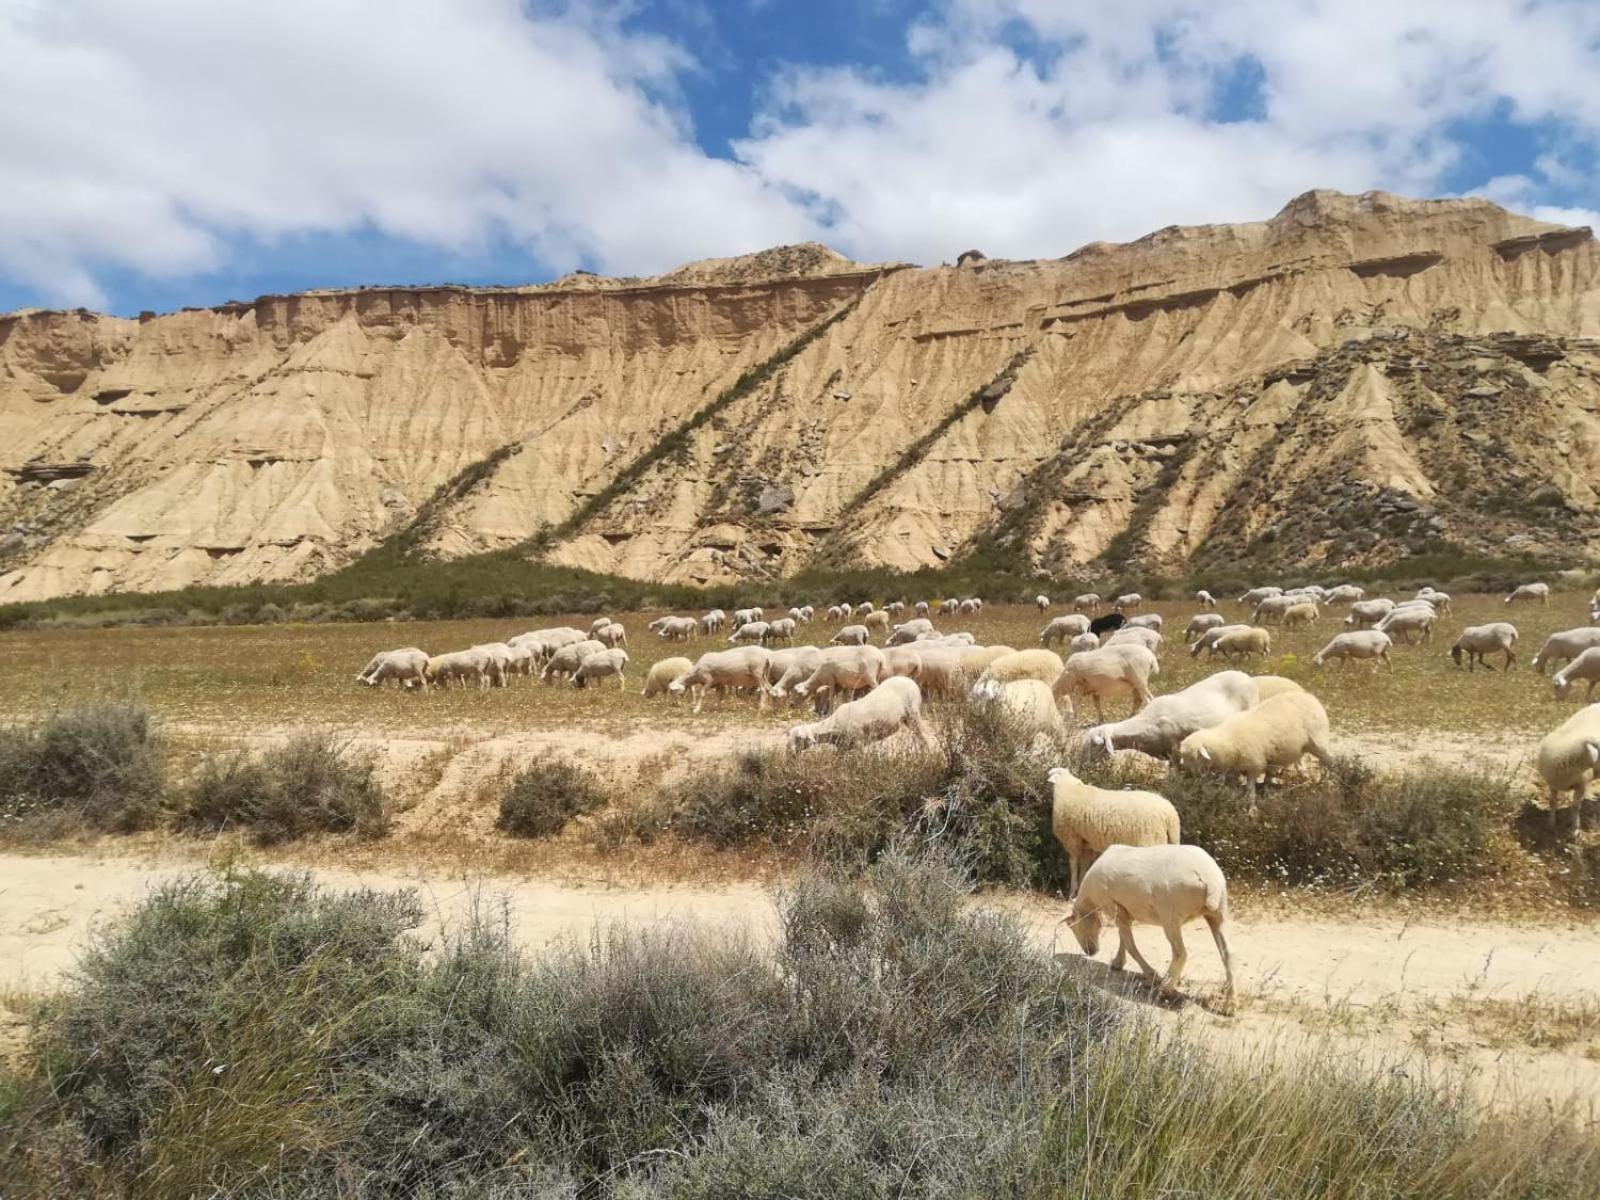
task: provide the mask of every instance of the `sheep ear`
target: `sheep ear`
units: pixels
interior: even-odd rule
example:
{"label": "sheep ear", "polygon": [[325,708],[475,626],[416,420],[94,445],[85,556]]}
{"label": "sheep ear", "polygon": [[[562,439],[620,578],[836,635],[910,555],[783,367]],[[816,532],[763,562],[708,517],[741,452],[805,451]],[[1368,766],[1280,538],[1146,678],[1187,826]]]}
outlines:
{"label": "sheep ear", "polygon": [[1208,762],[1212,761],[1212,757],[1209,752],[1208,748],[1202,746],[1200,749],[1200,754],[1203,759]]}

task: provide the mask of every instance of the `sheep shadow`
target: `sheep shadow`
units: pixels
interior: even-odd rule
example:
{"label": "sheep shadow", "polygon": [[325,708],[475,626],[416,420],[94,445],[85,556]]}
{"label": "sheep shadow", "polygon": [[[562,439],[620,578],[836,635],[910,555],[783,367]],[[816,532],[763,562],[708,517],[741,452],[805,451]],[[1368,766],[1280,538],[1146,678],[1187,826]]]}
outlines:
{"label": "sheep shadow", "polygon": [[[1514,835],[1523,846],[1537,853],[1548,855],[1568,852],[1573,844],[1573,814],[1570,806],[1561,807],[1553,824],[1548,807],[1525,801],[1522,808],[1512,821]],[[1600,828],[1600,798],[1586,797],[1582,803],[1584,829]]]}
{"label": "sheep shadow", "polygon": [[1185,992],[1174,994],[1164,993],[1138,969],[1113,970],[1109,964],[1071,950],[1058,949],[1053,954],[1054,961],[1068,977],[1122,999],[1154,1009],[1179,1013],[1190,1005],[1217,1016],[1230,1017],[1236,1014],[1223,1000]]}

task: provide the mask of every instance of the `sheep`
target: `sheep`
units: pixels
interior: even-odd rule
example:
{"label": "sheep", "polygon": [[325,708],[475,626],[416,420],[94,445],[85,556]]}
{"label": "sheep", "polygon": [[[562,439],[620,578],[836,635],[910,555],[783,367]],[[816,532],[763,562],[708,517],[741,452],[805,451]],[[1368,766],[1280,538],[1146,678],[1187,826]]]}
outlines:
{"label": "sheep", "polygon": [[890,615],[885,611],[879,610],[867,614],[863,623],[870,635],[880,635],[887,641],[890,629]]}
{"label": "sheep", "polygon": [[794,686],[793,693],[801,697],[811,697],[833,708],[847,692],[852,699],[861,693],[870,691],[888,676],[888,665],[883,651],[868,645],[859,645],[827,650],[813,674]]}
{"label": "sheep", "polygon": [[925,601],[919,601],[914,605],[914,610],[919,617],[927,617],[930,612],[930,607],[929,602]]}
{"label": "sheep", "polygon": [[1446,593],[1438,591],[1429,587],[1425,587],[1416,594],[1417,599],[1428,601],[1441,615],[1448,615],[1452,609],[1451,597]]}
{"label": "sheep", "polygon": [[687,617],[667,616],[650,623],[651,630],[661,639],[667,641],[687,641],[693,638],[700,625],[694,618]]}
{"label": "sheep", "polygon": [[488,660],[486,671],[491,684],[497,687],[504,687],[508,685],[508,676],[518,672],[523,663],[531,657],[531,652],[525,647],[513,648],[505,642],[473,645],[470,649],[482,652]]}
{"label": "sheep", "polygon": [[1192,638],[1209,630],[1220,627],[1226,623],[1226,619],[1219,613],[1209,612],[1194,615],[1185,627],[1184,635],[1186,640],[1192,644]]}
{"label": "sheep", "polygon": [[[1231,1004],[1235,991],[1231,955],[1224,930],[1228,914],[1226,878],[1215,860],[1200,847],[1189,845],[1135,847],[1120,845],[1109,847],[1085,875],[1067,919],[1080,948],[1091,957],[1098,952],[1100,930],[1107,914],[1116,923],[1120,943],[1110,966],[1119,971],[1129,953],[1150,981],[1169,994],[1175,993],[1188,961],[1181,926],[1198,917],[1205,921],[1211,932],[1225,972],[1225,997]],[[1134,924],[1160,925],[1166,933],[1172,957],[1166,974],[1160,978],[1138,950],[1133,937]]]}
{"label": "sheep", "polygon": [[1329,661],[1336,661],[1342,664],[1348,661],[1372,661],[1374,673],[1385,663],[1393,670],[1393,663],[1389,653],[1392,643],[1388,635],[1378,630],[1344,631],[1336,635],[1312,657],[1313,666],[1320,667]]}
{"label": "sheep", "polygon": [[1123,613],[1137,610],[1143,603],[1142,594],[1131,592],[1117,596],[1112,605],[1114,612]]}
{"label": "sheep", "polygon": [[[489,686],[491,663],[489,656],[481,650],[470,649],[430,657],[424,669],[424,681],[443,686],[453,681],[460,681],[464,687],[468,680],[475,680],[481,690]],[[595,647],[600,648],[596,642]]]}
{"label": "sheep", "polygon": [[1438,616],[1430,607],[1414,608],[1402,607],[1392,611],[1376,627],[1398,641],[1413,644],[1413,634],[1423,643],[1431,642],[1432,628]]}
{"label": "sheep", "polygon": [[1535,582],[1517,586],[1505,599],[1505,604],[1521,603],[1537,601],[1543,605],[1548,605],[1550,592],[1549,584],[1542,582]]}
{"label": "sheep", "polygon": [[1272,586],[1263,586],[1249,589],[1237,599],[1239,603],[1251,606],[1257,605],[1260,601],[1269,597],[1281,595],[1283,591],[1282,587]]}
{"label": "sheep", "polygon": [[963,600],[963,607],[962,611],[973,613],[981,613],[984,605],[984,600],[980,597],[974,596]]}
{"label": "sheep", "polygon": [[721,690],[756,689],[759,695],[758,709],[765,709],[771,696],[771,688],[767,677],[770,652],[758,646],[744,646],[732,650],[714,651],[702,654],[688,673],[680,676],[669,684],[669,693],[676,697],[693,688],[701,689],[691,712],[698,713],[703,705],[706,692],[713,688]]}
{"label": "sheep", "polygon": [[1041,645],[1048,646],[1053,642],[1065,642],[1069,637],[1089,631],[1090,622],[1088,618],[1080,614],[1069,614],[1056,617],[1049,621],[1041,632],[1039,640]]}
{"label": "sheep", "polygon": [[619,692],[625,688],[625,670],[629,660],[627,652],[619,648],[613,648],[587,655],[572,678],[573,685],[578,688],[585,688],[591,680],[598,686],[599,681],[613,676],[617,679]]}
{"label": "sheep", "polygon": [[667,691],[670,684],[676,679],[689,673],[693,667],[692,661],[686,657],[679,656],[662,659],[653,664],[647,674],[641,695],[646,698],[651,698]]}
{"label": "sheep", "polygon": [[1047,649],[1025,649],[996,657],[988,664],[979,677],[979,682],[988,681],[1003,684],[1020,679],[1036,679],[1052,687],[1064,668],[1063,660],[1058,655]]}
{"label": "sheep", "polygon": [[950,646],[968,647],[976,644],[976,637],[969,632],[959,632],[951,634],[941,634],[933,631],[929,631],[918,635],[914,644],[934,644]]}
{"label": "sheep", "polygon": [[798,625],[804,622],[804,610],[798,606],[793,606],[789,608],[787,615],[789,619]]}
{"label": "sheep", "polygon": [[859,646],[869,644],[869,629],[863,624],[853,624],[841,628],[830,640],[830,645],[847,646]]}
{"label": "sheep", "polygon": [[1098,637],[1120,628],[1126,623],[1127,619],[1122,613],[1114,612],[1094,618],[1089,624],[1088,631]]}
{"label": "sheep", "polygon": [[727,623],[726,613],[720,609],[712,609],[699,619],[699,628],[703,636],[709,636],[720,631]]}
{"label": "sheep", "polygon": [[1600,761],[1600,706],[1584,706],[1539,742],[1536,758],[1537,767],[1548,789],[1551,827],[1556,828],[1558,809],[1562,795],[1571,791],[1574,801],[1574,834],[1581,832],[1583,824],[1583,804],[1589,783],[1595,778],[1596,766]]}
{"label": "sheep", "polygon": [[732,618],[732,626],[735,631],[744,625],[763,620],[765,615],[760,607],[752,607],[743,609],[736,609]]}
{"label": "sheep", "polygon": [[894,626],[886,644],[892,646],[905,645],[916,641],[921,634],[934,632],[934,628],[930,620],[922,616]]}
{"label": "sheep", "polygon": [[855,607],[853,614],[858,617],[864,617],[872,613],[875,609],[875,605],[870,601],[864,601]]}
{"label": "sheep", "polygon": [[1248,627],[1242,630],[1233,630],[1222,632],[1210,643],[1208,658],[1220,655],[1229,661],[1236,657],[1248,658],[1253,654],[1259,654],[1264,660],[1271,652],[1271,638],[1268,630],[1258,627]]}
{"label": "sheep", "polygon": [[953,597],[944,599],[937,610],[942,614],[954,614],[958,612],[960,608],[960,600],[956,598]]}
{"label": "sheep", "polygon": [[1210,728],[1191,733],[1179,746],[1179,764],[1187,771],[1214,770],[1246,781],[1252,800],[1252,810],[1259,785],[1266,780],[1268,773],[1297,765],[1308,752],[1325,765],[1332,763],[1327,713],[1318,699],[1301,690],[1277,695]]}
{"label": "sheep", "polygon": [[884,652],[889,675],[916,679],[921,675],[922,659],[918,649],[912,646],[903,645],[885,648]]}
{"label": "sheep", "polygon": [[620,623],[611,622],[592,633],[594,639],[600,641],[609,648],[615,648],[619,646],[625,646],[627,642],[626,630]]}
{"label": "sheep", "polygon": [[771,627],[769,623],[763,620],[756,620],[742,623],[736,623],[730,636],[726,641],[730,644],[744,644],[749,643],[764,644]]}
{"label": "sheep", "polygon": [[1164,629],[1164,619],[1159,613],[1149,613],[1129,618],[1126,622],[1126,627],[1133,628],[1149,628],[1161,633]]}
{"label": "sheep", "polygon": [[864,697],[841,705],[820,721],[793,726],[788,733],[789,753],[799,753],[820,744],[829,744],[842,748],[850,748],[885,739],[905,727],[914,731],[929,750],[937,749],[937,744],[922,714],[922,696],[917,684],[912,679],[896,677],[886,680]]}
{"label": "sheep", "polygon": [[1514,626],[1506,622],[1494,622],[1464,629],[1451,648],[1450,655],[1456,666],[1460,667],[1464,654],[1470,671],[1480,664],[1489,670],[1493,669],[1485,659],[1486,654],[1504,654],[1504,670],[1509,671],[1515,663],[1515,647],[1519,634]]}
{"label": "sheep", "polygon": [[830,605],[826,611],[826,620],[831,623],[837,623],[845,618],[846,614],[841,606],[837,605]]}
{"label": "sheep", "polygon": [[1324,598],[1324,602],[1329,605],[1348,604],[1361,601],[1365,598],[1365,589],[1355,585],[1343,584],[1330,589]]}
{"label": "sheep", "polygon": [[428,689],[427,668],[429,656],[415,646],[377,653],[355,677],[356,681],[371,686],[379,686],[391,679],[400,681],[403,688],[415,681],[425,693]]}
{"label": "sheep", "polygon": [[820,647],[803,646],[770,653],[769,657],[768,678],[771,683],[774,697],[778,699],[791,698],[795,685],[809,678],[816,670],[822,661],[824,652]]}
{"label": "sheep", "polygon": [[1083,735],[1086,750],[1110,756],[1120,749],[1134,750],[1157,759],[1175,760],[1178,747],[1190,733],[1213,726],[1234,715],[1254,707],[1261,701],[1255,681],[1243,671],[1225,670],[1209,676],[1177,692],[1152,699],[1141,711],[1123,721],[1093,726]]}
{"label": "sheep", "polygon": [[547,683],[554,683],[557,679],[569,677],[576,673],[586,655],[606,649],[604,644],[594,638],[586,640],[561,647],[550,656],[541,672],[540,678]]}
{"label": "sheep", "polygon": [[1284,629],[1301,628],[1315,624],[1319,618],[1320,613],[1317,604],[1309,602],[1301,602],[1293,605],[1283,614],[1282,621]]}
{"label": "sheep", "polygon": [[1600,645],[1600,627],[1589,626],[1576,628],[1551,634],[1531,661],[1531,665],[1542,673],[1545,666],[1573,660],[1585,650]]}
{"label": "sheep", "polygon": [[794,618],[785,617],[769,623],[763,638],[763,644],[772,644],[780,641],[792,644],[795,636],[796,622]]}
{"label": "sheep", "polygon": [[589,636],[582,631],[568,627],[556,627],[550,629],[528,632],[509,639],[508,644],[514,647],[526,647],[532,652],[535,663],[542,666],[552,654],[564,646],[587,640]]}
{"label": "sheep", "polygon": [[1217,607],[1217,602],[1212,593],[1205,589],[1201,589],[1196,592],[1195,599],[1203,609],[1213,609]]}
{"label": "sheep", "polygon": [[1584,650],[1561,670],[1555,673],[1552,679],[1554,697],[1559,700],[1569,699],[1574,685],[1581,681],[1587,683],[1585,703],[1593,702],[1595,687],[1600,681],[1600,645]]}
{"label": "sheep", "polygon": [[612,618],[608,616],[599,616],[591,624],[589,631],[590,636],[593,637],[599,630],[613,624]]}
{"label": "sheep", "polygon": [[1300,684],[1295,681],[1282,676],[1270,675],[1259,675],[1253,677],[1260,703],[1275,696],[1287,693],[1304,691]]}
{"label": "sheep", "polygon": [[1355,629],[1369,628],[1378,625],[1395,607],[1394,601],[1383,598],[1353,602],[1344,622],[1345,626]]}
{"label": "sheep", "polygon": [[964,615],[976,615],[980,610],[981,606],[979,602],[974,599],[968,598],[961,601],[957,611]]}
{"label": "sheep", "polygon": [[1128,625],[1114,632],[1102,642],[1102,645],[1127,644],[1135,644],[1142,645],[1153,653],[1159,653],[1163,640],[1162,634],[1153,629]]}
{"label": "sheep", "polygon": [[1046,773],[1052,790],[1051,829],[1069,861],[1069,899],[1078,895],[1080,879],[1097,857],[1116,844],[1137,846],[1176,845],[1180,840],[1180,816],[1170,801],[1157,793],[1131,789],[1105,789],[1084,783],[1065,766],[1054,767]]}
{"label": "sheep", "polygon": [[1043,594],[1039,594],[1034,597],[1034,602],[1036,607],[1041,613],[1047,611],[1050,606],[1050,602],[1049,597]]}
{"label": "sheep", "polygon": [[1065,645],[1066,657],[1079,653],[1098,649],[1100,645],[1099,639],[1092,633],[1085,632],[1074,636]]}
{"label": "sheep", "polygon": [[1101,597],[1099,593],[1091,592],[1077,595],[1073,601],[1073,608],[1075,612],[1096,612],[1101,604]]}
{"label": "sheep", "polygon": [[799,612],[799,622],[803,624],[808,624],[814,622],[816,610],[814,606],[808,604],[800,607]]}
{"label": "sheep", "polygon": [[1254,608],[1251,618],[1252,624],[1261,625],[1281,622],[1285,613],[1297,602],[1294,596],[1283,594],[1263,598]]}
{"label": "sheep", "polygon": [[1154,654],[1141,645],[1121,644],[1074,655],[1066,660],[1063,671],[1053,689],[1058,698],[1086,695],[1092,698],[1099,722],[1104,723],[1103,700],[1130,692],[1134,700],[1133,712],[1137,712],[1150,702],[1149,678],[1159,673],[1159,665]]}
{"label": "sheep", "polygon": [[905,603],[899,600],[895,600],[884,605],[882,610],[891,617],[896,616],[905,609]]}
{"label": "sheep", "polygon": [[1235,623],[1215,626],[1204,631],[1190,644],[1189,649],[1192,658],[1196,658],[1203,652],[1210,652],[1213,645],[1217,639],[1229,632],[1247,630],[1253,627],[1246,624]]}
{"label": "sheep", "polygon": [[974,645],[959,649],[963,673],[969,679],[975,679],[981,676],[994,661],[1016,652],[1013,648],[1005,645],[987,646]]}
{"label": "sheep", "polygon": [[1000,704],[1024,734],[1056,736],[1064,732],[1064,722],[1049,685],[1037,679],[1025,678],[1002,682],[994,679],[980,680],[973,688],[973,697]]}

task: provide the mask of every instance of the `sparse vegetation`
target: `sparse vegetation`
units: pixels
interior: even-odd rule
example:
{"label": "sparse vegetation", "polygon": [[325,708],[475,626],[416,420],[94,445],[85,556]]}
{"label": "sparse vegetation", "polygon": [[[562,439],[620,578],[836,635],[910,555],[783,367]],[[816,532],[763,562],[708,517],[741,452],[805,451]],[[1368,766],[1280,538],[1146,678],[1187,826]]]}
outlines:
{"label": "sparse vegetation", "polygon": [[159,743],[149,711],[134,701],[91,701],[49,712],[35,723],[0,730],[0,816],[15,829],[56,832],[79,825],[98,830],[124,833],[150,827],[159,821],[165,788]]}
{"label": "sparse vegetation", "polygon": [[769,955],[737,936],[684,929],[603,931],[531,961],[516,950],[505,927],[481,918],[454,932],[434,955],[406,934],[422,914],[409,895],[335,894],[296,876],[243,873],[167,886],[101,937],[84,959],[75,986],[38,1011],[25,1064],[0,1086],[9,1109],[0,1154],[8,1195],[498,1195],[691,1196],[1090,1195],[1257,1198],[1295,1196],[1591,1197],[1600,1183],[1595,1142],[1547,1118],[1500,1125],[1449,1091],[1309,1055],[1290,1072],[1265,1063],[1227,1064],[1126,1012],[1033,949],[1014,921],[966,905],[960,879],[942,866],[895,853],[860,877],[806,876],[779,901],[780,937]]}
{"label": "sparse vegetation", "polygon": [[574,818],[602,807],[610,797],[605,783],[593,772],[557,755],[541,755],[518,772],[500,799],[496,828],[513,836],[534,838],[555,836]]}

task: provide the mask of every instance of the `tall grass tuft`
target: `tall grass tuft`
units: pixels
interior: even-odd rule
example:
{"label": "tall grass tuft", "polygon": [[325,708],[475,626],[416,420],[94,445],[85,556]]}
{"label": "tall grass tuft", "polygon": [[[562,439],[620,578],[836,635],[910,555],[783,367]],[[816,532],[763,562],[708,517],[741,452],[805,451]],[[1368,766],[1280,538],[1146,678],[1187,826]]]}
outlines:
{"label": "tall grass tuft", "polygon": [[514,777],[500,801],[496,828],[518,837],[539,838],[557,835],[574,817],[594,811],[607,803],[610,794],[603,781],[593,772],[560,755],[538,755]]}
{"label": "tall grass tuft", "polygon": [[94,701],[48,714],[33,724],[0,730],[0,816],[13,825],[57,825],[62,820],[99,830],[123,832],[149,828],[160,820],[165,786],[160,744],[148,709],[133,701]]}

